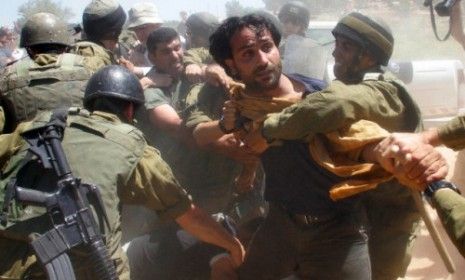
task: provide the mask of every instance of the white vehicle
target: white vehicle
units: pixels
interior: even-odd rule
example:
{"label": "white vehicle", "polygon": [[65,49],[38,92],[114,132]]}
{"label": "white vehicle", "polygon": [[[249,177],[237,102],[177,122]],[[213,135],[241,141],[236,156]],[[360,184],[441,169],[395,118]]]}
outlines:
{"label": "white vehicle", "polygon": [[[443,124],[454,117],[460,114],[465,114],[465,87],[464,68],[463,63],[459,60],[418,60],[406,62],[391,62],[387,68],[399,77],[405,84],[409,92],[417,103],[422,113],[424,122],[426,128],[437,126]],[[322,44],[332,44],[334,41],[331,31],[337,23],[333,21],[311,21],[309,28],[306,33],[308,37]],[[333,68],[333,61],[329,61],[326,68],[327,81],[334,79]]]}

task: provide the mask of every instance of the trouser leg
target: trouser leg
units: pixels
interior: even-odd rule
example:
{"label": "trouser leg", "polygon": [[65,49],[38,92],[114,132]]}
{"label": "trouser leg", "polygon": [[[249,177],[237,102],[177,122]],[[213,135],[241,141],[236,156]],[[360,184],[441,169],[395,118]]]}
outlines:
{"label": "trouser leg", "polygon": [[293,241],[295,238],[294,226],[285,212],[276,205],[270,205],[270,210],[265,220],[255,234],[248,248],[244,264],[240,267],[239,271],[240,279],[259,279],[263,280],[280,279],[292,274],[296,266]]}

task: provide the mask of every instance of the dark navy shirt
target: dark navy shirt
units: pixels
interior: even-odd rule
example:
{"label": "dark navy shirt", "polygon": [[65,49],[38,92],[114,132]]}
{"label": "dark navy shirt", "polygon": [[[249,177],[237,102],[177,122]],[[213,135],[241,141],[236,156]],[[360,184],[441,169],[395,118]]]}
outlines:
{"label": "dark navy shirt", "polygon": [[[310,155],[308,143],[300,141],[284,141],[282,145],[270,147],[262,154],[261,159],[266,175],[266,179],[265,200],[279,203],[292,213],[297,214],[319,215],[336,214],[340,211],[344,211],[352,207],[358,198],[351,198],[336,202],[332,201],[329,196],[329,190],[333,185],[342,181],[344,179],[337,176],[318,165]],[[307,90],[307,94],[323,89],[325,85],[322,81],[305,77],[300,75],[289,75],[288,77],[304,84]]]}

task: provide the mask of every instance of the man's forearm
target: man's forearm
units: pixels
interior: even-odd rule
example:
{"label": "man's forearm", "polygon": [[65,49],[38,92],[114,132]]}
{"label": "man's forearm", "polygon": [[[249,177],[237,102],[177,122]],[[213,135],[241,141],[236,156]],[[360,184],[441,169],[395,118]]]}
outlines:
{"label": "man's forearm", "polygon": [[232,253],[237,255],[238,250],[241,250],[242,246],[238,240],[226,231],[220,224],[216,222],[202,210],[193,205],[187,212],[176,219],[176,222],[184,229],[200,240],[223,248]]}
{"label": "man's forearm", "polygon": [[213,143],[223,136],[224,134],[219,127],[218,122],[219,121],[211,121],[209,122],[201,123],[197,125],[193,131],[193,135],[196,142],[199,146],[205,146]]}

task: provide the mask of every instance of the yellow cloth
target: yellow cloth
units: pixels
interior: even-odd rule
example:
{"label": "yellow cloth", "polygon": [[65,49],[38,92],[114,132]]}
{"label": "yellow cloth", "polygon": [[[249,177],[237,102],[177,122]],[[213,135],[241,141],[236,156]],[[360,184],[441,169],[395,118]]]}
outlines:
{"label": "yellow cloth", "polygon": [[[366,145],[376,142],[387,136],[388,132],[372,121],[361,120],[348,126],[327,134],[315,136],[309,144],[309,150],[312,157],[319,165],[338,176],[347,178],[347,180],[333,186],[330,191],[330,195],[331,199],[336,200],[342,199],[375,188],[378,184],[392,179],[392,174],[384,170],[379,164],[371,163],[361,163],[359,159],[361,152]],[[241,116],[245,117],[251,120],[242,130],[236,133],[238,137],[243,138],[248,133],[258,128],[260,123],[266,119],[267,114],[271,113],[278,112],[298,101],[283,98],[263,97],[250,96],[244,93],[244,85],[240,84],[233,84],[230,89],[230,98],[235,104]]]}

